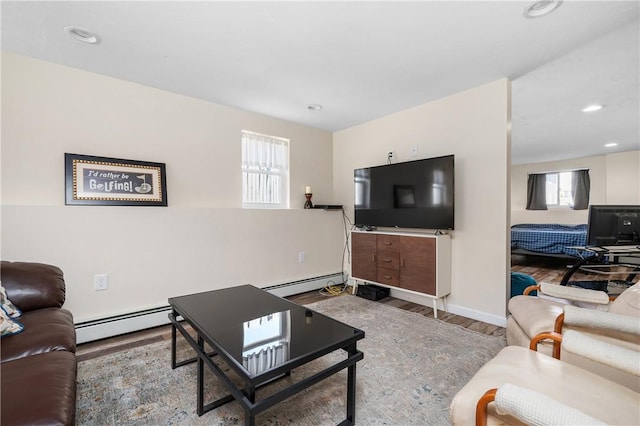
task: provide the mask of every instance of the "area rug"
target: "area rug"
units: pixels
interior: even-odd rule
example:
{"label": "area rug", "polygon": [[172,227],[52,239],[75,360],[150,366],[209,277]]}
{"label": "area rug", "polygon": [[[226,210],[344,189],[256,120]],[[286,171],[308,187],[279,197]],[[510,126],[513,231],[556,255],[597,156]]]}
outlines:
{"label": "area rug", "polygon": [[[307,305],[312,309],[366,331],[366,337],[357,344],[365,358],[357,364],[356,425],[449,425],[448,410],[451,400],[473,375],[505,345],[505,338],[485,335],[420,315],[353,296],[343,295]],[[170,369],[170,342],[162,341],[84,361],[78,363],[77,425],[238,425],[244,423],[244,413],[237,402],[229,403],[199,417],[196,412],[196,364],[191,364],[174,370]],[[346,417],[346,369],[258,415],[255,423],[261,425],[328,425],[340,423]],[[333,361],[344,359],[345,354],[340,350],[293,371],[291,376],[260,389],[257,393],[258,400],[286,385],[288,380],[296,381],[325,367]],[[212,374],[206,371],[206,403],[227,394]],[[190,349],[181,338],[179,342],[179,358],[188,356]]]}

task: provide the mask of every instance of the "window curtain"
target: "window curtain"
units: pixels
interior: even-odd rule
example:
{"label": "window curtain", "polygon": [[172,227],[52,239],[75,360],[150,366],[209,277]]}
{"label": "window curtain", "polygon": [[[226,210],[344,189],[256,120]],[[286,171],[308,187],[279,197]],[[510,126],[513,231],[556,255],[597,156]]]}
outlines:
{"label": "window curtain", "polygon": [[546,174],[529,174],[527,185],[527,201],[526,210],[547,210],[546,197]]}
{"label": "window curtain", "polygon": [[243,203],[253,203],[281,205],[286,197],[284,186],[289,164],[288,140],[249,132],[242,131],[242,159],[243,181]]}
{"label": "window curtain", "polygon": [[242,162],[243,168],[250,169],[275,170],[280,171],[288,169],[288,140],[247,132],[242,132],[242,151],[243,155]]}
{"label": "window curtain", "polygon": [[577,170],[573,172],[572,181],[573,185],[572,190],[573,201],[574,199],[573,208],[575,210],[583,210],[587,209],[589,204],[590,184],[589,170]]}

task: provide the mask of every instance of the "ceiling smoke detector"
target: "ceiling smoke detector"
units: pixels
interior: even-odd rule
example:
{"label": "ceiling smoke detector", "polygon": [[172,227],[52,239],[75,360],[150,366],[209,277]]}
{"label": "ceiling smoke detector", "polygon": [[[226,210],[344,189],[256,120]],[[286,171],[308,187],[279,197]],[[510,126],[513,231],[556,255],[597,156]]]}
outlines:
{"label": "ceiling smoke detector", "polygon": [[530,4],[525,7],[524,12],[524,16],[527,18],[534,18],[541,17],[550,13],[556,9],[562,4],[562,0],[541,0]]}
{"label": "ceiling smoke detector", "polygon": [[99,37],[90,31],[79,27],[72,26],[68,26],[63,29],[73,38],[84,43],[92,44],[96,44],[100,43]]}

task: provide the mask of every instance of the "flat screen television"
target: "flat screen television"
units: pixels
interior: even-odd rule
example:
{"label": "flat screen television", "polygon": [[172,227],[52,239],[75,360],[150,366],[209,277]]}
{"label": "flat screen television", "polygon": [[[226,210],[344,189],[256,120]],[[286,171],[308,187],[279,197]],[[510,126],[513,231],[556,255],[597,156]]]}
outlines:
{"label": "flat screen television", "polygon": [[454,155],[438,157],[358,169],[354,170],[354,192],[355,224],[359,227],[384,227],[417,228],[439,230],[454,230]]}
{"label": "flat screen television", "polygon": [[589,209],[587,240],[588,246],[640,245],[640,205],[591,205]]}

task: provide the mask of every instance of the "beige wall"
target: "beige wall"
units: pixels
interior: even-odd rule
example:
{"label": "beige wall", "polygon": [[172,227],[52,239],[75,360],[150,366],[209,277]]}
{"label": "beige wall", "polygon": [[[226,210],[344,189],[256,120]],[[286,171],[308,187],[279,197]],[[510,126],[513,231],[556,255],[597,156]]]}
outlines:
{"label": "beige wall", "polygon": [[[455,154],[455,229],[452,233],[452,292],[448,299],[448,307],[452,312],[489,322],[504,324],[509,263],[508,246],[508,217],[510,146],[509,124],[510,118],[510,82],[505,79],[342,131],[334,133],[334,190],[338,201],[345,206],[349,216],[353,219],[353,169],[362,167],[386,164],[388,151],[396,151],[396,162],[451,154]],[[418,155],[412,159],[409,153],[414,144],[418,146]]]}
{"label": "beige wall", "polygon": [[606,183],[606,203],[623,205],[628,204],[633,204],[640,205],[640,150],[637,151],[606,155],[607,178]]}
{"label": "beige wall", "polygon": [[640,204],[640,150],[621,153],[559,161],[516,165],[511,167],[511,220],[511,224],[528,223],[542,223],[583,224],[588,222],[588,210],[573,210],[566,207],[554,208],[543,211],[526,211],[527,183],[528,174],[555,171],[571,170],[585,168],[589,169],[591,186],[590,197],[590,204]]}
{"label": "beige wall", "polygon": [[[315,203],[342,203],[353,218],[353,168],[385,163],[388,150],[396,151],[396,161],[410,161],[409,148],[418,145],[418,158],[456,154],[456,228],[452,236],[452,261],[453,289],[447,303],[452,312],[495,323],[504,323],[508,265],[509,81],[502,80],[331,135],[323,131],[17,55],[2,54],[2,259],[54,263],[64,270],[68,287],[66,306],[73,311],[77,322],[165,304],[169,296],[247,283],[263,286],[341,271],[344,230],[340,213],[302,210],[304,185],[313,186]],[[169,208],[64,206],[64,152],[167,163]],[[239,161],[241,129],[291,138],[291,210],[241,210]],[[109,273],[110,289],[101,293],[93,291],[93,275]],[[306,262],[298,264],[298,251],[306,251]]]}
{"label": "beige wall", "polygon": [[[316,203],[336,203],[332,193],[332,135],[327,132],[131,83],[13,54],[2,53],[2,259],[56,263],[64,270],[67,283],[67,305],[79,321],[166,304],[169,296],[248,283],[262,286],[338,272],[341,268],[344,234],[340,212],[302,210],[305,185],[313,186]],[[64,152],[166,163],[169,207],[105,207],[64,205]],[[291,210],[262,211],[241,209],[240,132],[245,129],[291,139]],[[93,291],[93,275],[102,273],[110,275],[110,290],[100,292]],[[306,251],[306,262],[298,264],[298,251]]]}

